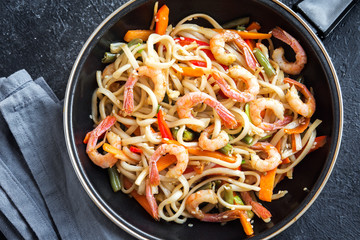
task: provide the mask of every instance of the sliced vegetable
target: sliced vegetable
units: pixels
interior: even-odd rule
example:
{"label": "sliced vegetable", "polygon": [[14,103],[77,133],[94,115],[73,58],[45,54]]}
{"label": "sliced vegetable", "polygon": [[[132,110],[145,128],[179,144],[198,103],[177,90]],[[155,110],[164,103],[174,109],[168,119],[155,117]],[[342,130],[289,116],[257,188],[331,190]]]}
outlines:
{"label": "sliced vegetable", "polygon": [[275,179],[276,171],[277,168],[273,168],[275,169],[266,172],[266,174],[262,174],[260,180],[260,188],[261,188],[259,192],[259,199],[265,201],[270,202],[272,201],[272,197]]}
{"label": "sliced vegetable", "polygon": [[204,169],[204,163],[202,162],[201,161],[200,165],[197,165],[193,167],[194,171],[198,174],[202,174],[202,173]]}
{"label": "sliced vegetable", "polygon": [[157,117],[159,130],[162,136],[162,138],[166,138],[170,140],[173,140],[173,138],[170,130],[168,126],[165,121],[163,113],[161,109],[160,108],[157,114]]}
{"label": "sliced vegetable", "polygon": [[[195,137],[193,132],[189,131],[190,130],[185,129],[183,135],[183,140],[187,142],[190,141],[192,141],[194,138]],[[173,135],[173,136],[176,140],[177,133],[179,129],[177,128],[172,128],[171,131]]]}
{"label": "sliced vegetable", "polygon": [[245,25],[249,23],[250,18],[248,17],[243,17],[245,18],[241,18],[235,19],[222,25],[223,28],[233,28],[239,25]]}
{"label": "sliced vegetable", "polygon": [[302,117],[299,121],[299,126],[295,127],[297,128],[289,129],[284,129],[284,132],[288,134],[296,134],[303,133],[307,128],[310,122],[310,118],[308,118]]}
{"label": "sliced vegetable", "polygon": [[[253,228],[249,220],[250,217],[250,219],[253,218],[249,216],[249,212],[251,212],[253,217],[253,215],[254,215],[252,211],[241,211],[240,220],[241,223],[243,227],[245,234],[249,236],[254,234]],[[245,205],[237,194],[233,199],[234,200],[234,204],[239,205]]]}
{"label": "sliced vegetable", "polygon": [[261,29],[261,25],[257,22],[252,22],[246,29],[247,31],[256,30],[257,30],[257,31]]}
{"label": "sliced vegetable", "polygon": [[183,72],[182,74],[186,76],[197,77],[199,77],[205,74],[205,73],[202,68],[198,68],[186,67],[182,67],[180,68],[184,71]]}
{"label": "sliced vegetable", "polygon": [[253,136],[252,138],[251,136],[247,134],[241,141],[249,145],[251,145],[252,144],[254,139],[253,140]]}
{"label": "sliced vegetable", "polygon": [[[138,191],[133,190],[130,194],[148,213],[154,218],[151,208],[147,200],[145,195],[140,195],[136,192]],[[127,189],[131,187],[132,183],[125,177],[124,180],[124,187]]]}
{"label": "sliced vegetable", "polygon": [[236,30],[242,31],[246,30],[246,27],[242,25],[238,25],[236,28]]}
{"label": "sliced vegetable", "polygon": [[[279,142],[278,140],[278,142],[275,147],[276,147],[276,148],[281,155],[280,147],[281,145],[281,138]],[[288,157],[284,159],[283,159],[281,164],[285,164],[290,163],[290,159]]]}
{"label": "sliced vegetable", "polygon": [[143,152],[142,149],[136,148],[138,147],[130,146],[129,150],[134,153],[140,153],[141,154]]}
{"label": "sliced vegetable", "polygon": [[120,177],[118,172],[116,166],[112,166],[114,167],[108,168],[108,172],[110,180],[110,183],[112,188],[114,192],[119,192],[117,191],[121,190],[121,186]]}
{"label": "sliced vegetable", "polygon": [[226,189],[225,187],[224,195],[224,199],[226,202],[230,204],[234,204],[234,195],[232,190],[230,189]]}
{"label": "sliced vegetable", "polygon": [[313,146],[310,150],[310,152],[314,151],[321,147],[322,147],[326,144],[327,136],[318,136],[320,137],[316,137],[314,141]]}
{"label": "sliced vegetable", "polygon": [[116,59],[116,54],[114,54],[110,52],[106,52],[105,51],[104,56],[101,61],[103,62],[101,63],[111,63],[115,61]]}
{"label": "sliced vegetable", "polygon": [[260,64],[264,69],[265,72],[268,77],[273,77],[276,73],[275,69],[273,68],[268,59],[259,48],[254,48],[254,54],[256,58]]}
{"label": "sliced vegetable", "polygon": [[264,33],[250,32],[242,31],[231,29],[212,29],[215,31],[221,33],[225,31],[233,31],[237,33],[244,39],[267,39],[271,38],[272,34],[270,33]]}
{"label": "sliced vegetable", "polygon": [[254,46],[255,46],[254,40],[250,39],[246,39],[244,40],[250,48],[252,52],[254,50]]}
{"label": "sliced vegetable", "polygon": [[[234,194],[234,204],[241,205],[245,205],[241,198],[235,193]],[[249,218],[251,219],[255,216],[254,215],[253,211],[249,210],[246,211]]]}
{"label": "sliced vegetable", "polygon": [[208,64],[204,61],[194,60],[190,60],[191,63],[196,66],[202,67],[206,67],[207,65]]}
{"label": "sliced vegetable", "polygon": [[273,134],[268,134],[270,135],[267,135],[259,139],[259,141],[262,141],[267,139],[273,136],[271,135]]}
{"label": "sliced vegetable", "polygon": [[155,32],[152,30],[128,30],[124,37],[124,41],[129,42],[132,40],[136,39],[140,39],[144,41],[148,41],[147,40],[150,35],[151,34]]}
{"label": "sliced vegetable", "polygon": [[116,53],[121,53],[122,51],[121,45],[122,46],[126,43],[120,42],[114,42],[116,43],[111,43],[110,46],[110,52],[115,54]]}
{"label": "sliced vegetable", "polygon": [[156,25],[155,30],[156,33],[160,35],[164,35],[166,33],[166,29],[168,25],[169,19],[169,8],[165,5],[163,5],[158,11],[155,18]]}
{"label": "sliced vegetable", "polygon": [[127,43],[128,47],[130,47],[134,45],[142,44],[143,42],[143,40],[139,38],[138,38],[131,40],[128,44]]}
{"label": "sliced vegetable", "polygon": [[246,103],[244,108],[245,110],[246,115],[248,116],[249,120],[251,120],[250,115],[250,107],[249,103]]}
{"label": "sliced vegetable", "polygon": [[226,156],[226,155],[219,152],[215,152],[203,150],[197,147],[190,147],[188,148],[187,148],[189,153],[194,155],[201,156],[206,156],[216,158],[225,161],[225,162],[234,163],[236,162],[236,158],[231,156]]}
{"label": "sliced vegetable", "polygon": [[167,155],[160,157],[160,158],[157,162],[157,168],[159,172],[165,169],[177,161],[177,159],[175,155],[173,155],[167,154]]}
{"label": "sliced vegetable", "polygon": [[107,143],[104,143],[102,147],[103,147],[103,150],[110,153],[114,155],[121,155],[125,153],[121,152],[123,151]]}
{"label": "sliced vegetable", "polygon": [[220,152],[228,156],[232,154],[233,152],[233,147],[232,145],[228,143],[228,144],[218,150]]}
{"label": "sliced vegetable", "polygon": [[209,46],[209,43],[202,41],[191,38],[183,37],[179,37],[181,38],[175,38],[174,41],[182,46],[189,45],[194,42],[195,42],[200,46]]}

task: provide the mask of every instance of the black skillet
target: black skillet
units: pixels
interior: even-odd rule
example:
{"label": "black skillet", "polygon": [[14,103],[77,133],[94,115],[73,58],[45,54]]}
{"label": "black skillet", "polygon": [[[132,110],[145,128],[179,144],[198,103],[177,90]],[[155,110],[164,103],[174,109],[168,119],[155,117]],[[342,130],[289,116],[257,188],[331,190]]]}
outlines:
{"label": "black skillet", "polygon": [[[312,119],[318,118],[324,120],[318,129],[318,135],[325,135],[329,136],[327,143],[324,147],[312,153],[301,163],[295,168],[293,180],[284,181],[276,188],[290,191],[283,199],[264,204],[271,212],[273,216],[271,223],[266,224],[256,218],[254,222],[255,238],[265,238],[272,237],[284,230],[294,222],[306,211],[316,198],[324,186],[334,166],[340,145],[342,130],[343,108],[340,88],[335,70],[327,53],[318,37],[304,21],[290,9],[280,2],[260,0],[255,1],[235,0],[212,1],[208,0],[168,0],[159,2],[160,7],[165,2],[170,9],[170,23],[175,24],[185,16],[199,12],[208,14],[216,19],[220,23],[224,23],[239,17],[250,16],[251,20],[261,23],[263,32],[267,32],[276,26],[283,28],[298,40],[306,51],[308,58],[308,62],[303,72],[306,86],[311,86],[314,90],[317,102],[317,110]],[[68,151],[76,173],[80,181],[90,197],[103,213],[116,224],[130,234],[141,239],[235,239],[246,238],[238,221],[232,221],[223,226],[219,224],[206,223],[195,220],[190,220],[185,224],[181,225],[164,221],[156,222],[132,199],[125,194],[112,192],[106,171],[96,166],[90,161],[85,152],[85,146],[82,141],[87,131],[93,129],[93,123],[89,116],[91,112],[91,95],[96,87],[95,72],[104,68],[100,60],[111,42],[120,41],[128,29],[147,29],[153,15],[153,8],[155,0],[135,0],[123,5],[107,18],[93,33],[83,47],[75,63],[70,76],[65,97],[64,116],[64,126]],[[348,1],[342,1],[341,7],[335,7],[333,0],[332,7],[338,10],[330,13],[328,21],[318,22],[312,25],[321,37],[325,37],[344,15],[340,14],[350,9],[354,2]],[[310,13],[310,18],[305,18],[310,22],[315,22],[312,17],[326,14],[325,8],[321,7],[313,14],[314,6],[319,4],[319,0],[309,5],[307,3],[313,1],[304,1],[297,4],[297,10],[303,13]],[[284,44],[278,41],[274,41],[276,47]],[[190,229],[189,223],[194,224]]]}

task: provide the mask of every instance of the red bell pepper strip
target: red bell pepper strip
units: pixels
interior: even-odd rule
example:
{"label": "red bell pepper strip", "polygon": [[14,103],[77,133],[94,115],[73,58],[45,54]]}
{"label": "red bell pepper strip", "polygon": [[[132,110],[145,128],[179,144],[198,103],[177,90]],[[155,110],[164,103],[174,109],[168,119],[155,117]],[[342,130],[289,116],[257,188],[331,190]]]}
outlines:
{"label": "red bell pepper strip", "polygon": [[195,60],[190,60],[191,63],[196,66],[202,67],[206,67],[207,65],[207,63],[203,61]]}
{"label": "red bell pepper strip", "polygon": [[183,37],[178,37],[180,38],[175,38],[174,40],[175,42],[180,44],[182,46],[189,45],[194,42],[195,42],[200,46],[209,46],[209,44],[205,42],[191,38]]}
{"label": "red bell pepper strip", "polygon": [[142,149],[137,148],[137,147],[132,146],[128,149],[132,152],[135,153],[140,153],[141,154],[143,152]]}
{"label": "red bell pepper strip", "polygon": [[165,121],[163,113],[161,109],[160,109],[157,115],[158,124],[159,130],[162,136],[162,138],[166,138],[170,140],[174,140],[170,130]]}
{"label": "red bell pepper strip", "polygon": [[163,5],[158,11],[155,18],[156,25],[155,32],[160,35],[164,35],[166,31],[167,25],[168,27],[169,17],[169,8],[165,5]]}

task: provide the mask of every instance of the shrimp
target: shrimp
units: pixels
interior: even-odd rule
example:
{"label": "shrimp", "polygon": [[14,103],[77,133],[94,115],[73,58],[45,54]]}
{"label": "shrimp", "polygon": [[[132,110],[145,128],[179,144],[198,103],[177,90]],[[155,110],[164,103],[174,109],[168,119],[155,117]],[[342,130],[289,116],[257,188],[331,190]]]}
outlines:
{"label": "shrimp", "polygon": [[307,58],[306,54],[304,50],[297,40],[285,31],[279,27],[277,27],[271,31],[274,37],[284,42],[290,46],[294,51],[296,55],[296,61],[294,62],[288,62],[284,57],[284,50],[282,47],[275,49],[272,55],[273,60],[278,63],[280,67],[284,72],[289,74],[296,75],[300,73],[304,67],[307,62]]}
{"label": "shrimp", "polygon": [[111,145],[119,149],[121,149],[121,140],[120,136],[111,131],[109,132],[108,132],[106,136],[108,141],[110,144]]}
{"label": "shrimp", "polygon": [[98,138],[115,124],[116,120],[117,119],[113,116],[108,116],[103,120],[102,120],[98,126],[92,131],[90,132],[86,150],[86,152],[93,163],[103,168],[106,168],[111,167],[119,160],[112,155],[113,154],[108,153],[104,155],[100,154],[97,150],[97,144]]}
{"label": "shrimp", "polygon": [[270,221],[272,216],[270,212],[258,202],[253,200],[253,199],[249,193],[250,192],[242,192],[240,193],[242,200],[246,203],[244,204],[251,205],[252,207],[252,211],[260,218],[264,220],[264,222],[268,222]]}
{"label": "shrimp", "polygon": [[[193,118],[192,113],[191,115],[191,110],[193,106],[199,103],[204,103],[215,109],[215,110],[227,128],[235,128],[238,124],[236,120],[234,115],[224,106],[218,101],[214,98],[207,94],[202,92],[192,92],[186,94],[178,99],[176,103],[177,107],[178,116],[181,118]],[[188,125],[188,127],[197,132],[201,130],[196,126],[192,125]]]}
{"label": "shrimp", "polygon": [[265,172],[271,170],[275,168],[281,163],[282,163],[281,158],[281,156],[278,150],[272,144],[265,142],[258,142],[251,147],[251,148],[255,150],[261,150],[267,153],[268,156],[263,160],[257,155],[253,155],[250,162],[251,166],[255,169],[261,172]]}
{"label": "shrimp", "polygon": [[[268,98],[260,98],[250,102],[250,116],[252,121],[254,125],[266,131],[270,131],[275,130],[281,128],[292,121],[292,117],[288,116],[284,117],[284,107],[280,101],[274,99]],[[270,123],[264,122],[261,116],[261,112],[266,109],[271,109],[275,115],[280,119],[274,123]]]}
{"label": "shrimp", "polygon": [[159,220],[158,211],[158,206],[156,200],[153,195],[151,186],[150,181],[148,178],[146,181],[146,197],[147,201],[149,204],[152,214],[153,218],[158,221]]}
{"label": "shrimp", "polygon": [[237,65],[235,66],[230,68],[229,71],[231,77],[235,79],[240,79],[244,80],[247,86],[247,89],[243,92],[242,92],[235,88],[233,88],[221,77],[219,73],[215,72],[212,73],[212,75],[215,80],[219,86],[221,90],[226,96],[239,102],[247,102],[252,101],[259,92],[260,87],[256,78],[256,77],[247,70],[244,68]]}
{"label": "shrimp", "polygon": [[153,91],[156,96],[158,103],[160,103],[163,99],[165,95],[166,91],[166,80],[165,76],[161,70],[145,66],[141,66],[132,72],[129,77],[125,85],[124,97],[123,110],[124,110],[126,114],[131,114],[133,112],[134,108],[134,104],[133,89],[140,76],[146,76],[152,79],[152,80],[154,84],[154,91]]}
{"label": "shrimp", "polygon": [[242,211],[238,209],[234,210],[229,210],[224,212],[211,214],[207,213],[203,213],[199,208],[199,205],[204,202],[208,202],[209,203],[214,204],[218,203],[218,201],[216,193],[212,190],[199,190],[188,197],[186,201],[185,206],[188,212],[196,218],[202,221],[209,222],[225,222],[240,218],[241,212]]}
{"label": "shrimp", "polygon": [[230,53],[226,53],[225,46],[225,42],[234,42],[240,50],[242,50],[244,56],[247,64],[250,69],[255,70],[258,65],[255,57],[252,52],[250,48],[246,43],[241,37],[240,35],[236,33],[231,31],[226,30],[217,34],[211,38],[210,43],[210,49],[214,56],[216,60],[220,63],[228,66],[232,64],[236,60],[236,56]]}
{"label": "shrimp", "polygon": [[[289,104],[294,110],[294,111],[303,116],[307,118],[309,118],[314,114],[316,107],[315,99],[311,93],[306,87],[306,86],[296,81],[289,78],[285,78],[283,82],[291,84],[293,85],[290,89],[285,96]],[[307,98],[306,102],[304,103],[300,98],[298,94],[297,89],[303,94],[305,98]]]}
{"label": "shrimp", "polygon": [[214,151],[219,149],[225,146],[229,141],[229,136],[223,129],[216,138],[210,139],[209,138],[210,133],[213,131],[214,127],[214,125],[212,125],[204,130],[201,134],[199,138],[199,145],[203,150]]}
{"label": "shrimp", "polygon": [[152,186],[156,186],[159,185],[160,181],[159,173],[156,164],[160,157],[165,154],[168,153],[176,156],[177,160],[177,162],[176,166],[172,168],[166,173],[166,177],[173,178],[177,178],[181,176],[182,174],[186,169],[188,164],[189,158],[187,150],[182,146],[174,144],[163,144],[159,146],[151,157],[149,161],[149,174],[150,182]]}
{"label": "shrimp", "polygon": [[102,74],[103,79],[105,76],[112,75],[115,71],[115,65],[116,64],[112,63],[108,65],[107,65],[103,71]]}

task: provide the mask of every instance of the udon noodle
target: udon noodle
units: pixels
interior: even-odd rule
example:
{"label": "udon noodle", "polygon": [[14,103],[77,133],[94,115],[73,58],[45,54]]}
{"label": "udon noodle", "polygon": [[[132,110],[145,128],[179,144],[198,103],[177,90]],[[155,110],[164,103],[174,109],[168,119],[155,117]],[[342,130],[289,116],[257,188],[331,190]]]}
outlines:
{"label": "udon noodle", "polygon": [[[306,62],[306,54],[294,38],[279,27],[274,28],[271,33],[258,33],[257,29],[237,30],[225,30],[211,17],[205,14],[194,14],[183,19],[175,26],[167,25],[163,33],[151,30],[137,30],[130,32],[144,39],[131,39],[130,43],[114,43],[110,46],[112,61],[103,71],[97,71],[96,78],[98,88],[93,92],[91,117],[97,127],[86,135],[87,152],[91,160],[100,167],[115,169],[120,179],[121,191],[134,197],[154,218],[183,224],[189,218],[197,218],[203,221],[224,222],[240,218],[246,233],[252,235],[247,225],[254,214],[266,222],[270,221],[271,213],[257,202],[256,198],[268,202],[286,196],[286,189],[273,194],[273,189],[284,177],[291,178],[294,168],[312,151],[324,144],[324,137],[317,137],[316,129],[322,120],[309,121],[315,110],[315,102],[312,91],[299,82],[288,77],[299,75]],[[273,49],[272,37],[277,38],[291,46],[296,54],[296,61],[292,64],[284,59],[282,48]],[[192,19],[204,18],[212,27],[208,28],[193,24]],[[164,24],[161,13],[156,9],[155,25]],[[102,146],[105,152],[99,153],[97,149]]]}

